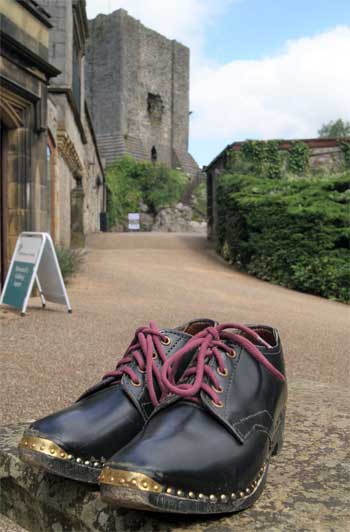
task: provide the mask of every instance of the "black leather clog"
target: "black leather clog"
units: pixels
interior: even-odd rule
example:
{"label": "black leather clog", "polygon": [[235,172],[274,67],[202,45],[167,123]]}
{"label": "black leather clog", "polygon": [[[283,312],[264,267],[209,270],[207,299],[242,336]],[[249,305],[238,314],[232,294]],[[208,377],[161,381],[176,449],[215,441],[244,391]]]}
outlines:
{"label": "black leather clog", "polygon": [[[278,332],[269,326],[245,326],[233,324],[224,324],[199,332],[163,366],[163,382],[171,393],[154,412],[139,435],[105,464],[100,477],[101,492],[103,499],[115,505],[148,510],[188,514],[209,514],[239,511],[253,504],[263,491],[271,457],[281,450],[287,393],[282,349]],[[188,368],[180,381],[176,381],[176,368],[192,349],[197,350]]]}
{"label": "black leather clog", "polygon": [[[86,482],[96,483],[103,464],[106,460],[130,441],[143,427],[164,392],[161,373],[161,368],[165,361],[188,342],[196,332],[214,323],[210,320],[196,320],[176,329],[165,329],[159,330],[152,321],[148,327],[139,328],[124,356],[118,363],[115,370],[105,375],[102,381],[85,392],[75,404],[33,423],[25,432],[19,446],[19,452],[22,459],[30,464],[41,467],[55,474]],[[179,366],[179,372],[184,372],[188,360],[185,358]]]}

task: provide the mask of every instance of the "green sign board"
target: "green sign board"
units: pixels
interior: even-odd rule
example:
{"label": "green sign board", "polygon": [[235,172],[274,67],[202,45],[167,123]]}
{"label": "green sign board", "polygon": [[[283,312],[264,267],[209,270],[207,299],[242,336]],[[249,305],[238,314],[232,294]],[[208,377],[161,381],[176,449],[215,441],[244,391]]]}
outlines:
{"label": "green sign board", "polygon": [[15,261],[12,266],[9,278],[2,303],[19,309],[22,309],[32,280],[34,265],[33,263]]}
{"label": "green sign board", "polygon": [[38,286],[39,293],[43,307],[46,307],[46,300],[61,304],[66,304],[69,313],[71,308],[63,280],[53,243],[51,237],[48,233],[26,232],[19,236],[2,292],[0,298],[0,305],[4,304],[21,310],[21,314],[25,315],[28,302],[34,283]]}

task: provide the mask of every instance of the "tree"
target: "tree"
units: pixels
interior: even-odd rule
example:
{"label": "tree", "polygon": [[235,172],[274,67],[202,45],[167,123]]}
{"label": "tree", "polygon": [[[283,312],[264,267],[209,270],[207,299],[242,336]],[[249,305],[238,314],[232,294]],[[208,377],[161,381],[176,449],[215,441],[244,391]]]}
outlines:
{"label": "tree", "polygon": [[318,130],[319,137],[325,137],[334,138],[345,137],[350,136],[350,121],[345,121],[340,118],[338,120],[323,124],[319,131]]}

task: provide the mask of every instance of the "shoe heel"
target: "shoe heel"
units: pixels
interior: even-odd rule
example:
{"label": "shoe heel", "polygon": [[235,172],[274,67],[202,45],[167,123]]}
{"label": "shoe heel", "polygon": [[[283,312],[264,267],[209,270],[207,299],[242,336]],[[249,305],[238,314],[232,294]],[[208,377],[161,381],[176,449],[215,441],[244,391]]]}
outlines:
{"label": "shoe heel", "polygon": [[281,453],[283,446],[284,438],[285,416],[285,411],[281,416],[281,418],[280,423],[274,437],[272,448],[272,456],[275,456]]}

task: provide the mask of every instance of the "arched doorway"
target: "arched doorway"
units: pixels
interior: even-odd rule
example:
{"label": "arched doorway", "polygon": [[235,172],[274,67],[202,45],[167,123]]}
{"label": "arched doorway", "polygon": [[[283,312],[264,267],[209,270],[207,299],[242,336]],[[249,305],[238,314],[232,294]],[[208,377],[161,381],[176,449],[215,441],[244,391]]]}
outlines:
{"label": "arched doorway", "polygon": [[153,146],[151,150],[151,161],[154,163],[156,163],[158,159],[158,157],[157,150],[155,146]]}

